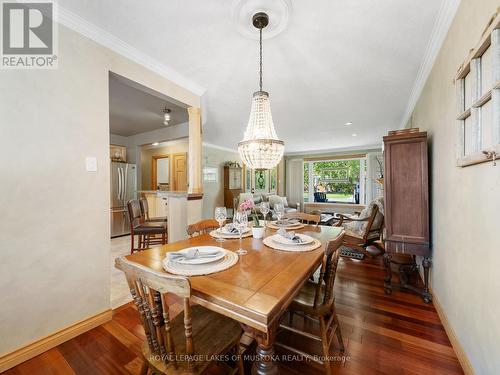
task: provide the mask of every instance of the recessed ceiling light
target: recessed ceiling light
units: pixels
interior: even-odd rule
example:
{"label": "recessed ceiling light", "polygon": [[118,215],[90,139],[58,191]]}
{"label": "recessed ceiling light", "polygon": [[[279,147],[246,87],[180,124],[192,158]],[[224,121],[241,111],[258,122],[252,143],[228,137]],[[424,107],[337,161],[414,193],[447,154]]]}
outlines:
{"label": "recessed ceiling light", "polygon": [[152,146],[156,146],[159,145],[159,142],[156,142],[152,143]]}
{"label": "recessed ceiling light", "polygon": [[355,133],[353,133],[352,136],[355,137],[358,135]]}
{"label": "recessed ceiling light", "polygon": [[346,122],[345,125],[348,126],[352,125],[354,123],[350,122]]}

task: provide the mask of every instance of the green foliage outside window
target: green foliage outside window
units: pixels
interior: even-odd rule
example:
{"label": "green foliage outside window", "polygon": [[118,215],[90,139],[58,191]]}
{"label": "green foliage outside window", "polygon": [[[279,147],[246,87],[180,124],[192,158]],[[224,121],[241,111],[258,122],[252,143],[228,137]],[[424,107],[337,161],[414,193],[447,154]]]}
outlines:
{"label": "green foliage outside window", "polygon": [[[320,161],[312,163],[314,192],[326,192],[329,201],[335,201],[336,199],[353,197],[356,184],[359,184],[360,174],[360,159],[355,160]],[[304,193],[307,194],[309,190],[309,163],[304,163]]]}

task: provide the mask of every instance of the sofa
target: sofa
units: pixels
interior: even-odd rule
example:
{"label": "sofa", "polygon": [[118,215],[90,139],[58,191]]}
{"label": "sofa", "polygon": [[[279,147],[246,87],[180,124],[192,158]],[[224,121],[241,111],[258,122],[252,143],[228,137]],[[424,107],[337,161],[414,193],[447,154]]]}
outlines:
{"label": "sofa", "polygon": [[[293,212],[300,211],[300,203],[288,203],[287,197],[283,197],[275,194],[265,194],[257,193],[259,194],[249,193],[240,193],[238,203],[236,207],[246,199],[252,199],[257,209],[261,202],[269,202],[270,208],[272,210],[274,209],[274,205],[278,203],[283,203],[285,213],[289,213]],[[260,215],[258,208],[257,211]],[[274,215],[273,213],[273,218],[275,218]]]}

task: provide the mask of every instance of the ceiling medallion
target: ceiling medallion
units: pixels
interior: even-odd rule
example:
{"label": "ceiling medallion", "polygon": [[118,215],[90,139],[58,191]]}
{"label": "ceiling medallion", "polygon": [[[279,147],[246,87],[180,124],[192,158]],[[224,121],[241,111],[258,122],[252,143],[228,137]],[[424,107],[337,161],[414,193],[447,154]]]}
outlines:
{"label": "ceiling medallion", "polygon": [[274,21],[266,27],[262,37],[264,39],[269,39],[274,37],[283,31],[286,27],[292,11],[292,7],[291,0],[234,0],[232,4],[231,15],[232,21],[234,26],[239,33],[246,37],[257,40],[259,39],[259,31],[252,25],[252,16],[257,13],[262,12]]}
{"label": "ceiling medallion", "polygon": [[278,139],[273,123],[268,92],[262,91],[262,29],[266,27],[269,22],[269,18],[266,13],[260,12],[253,15],[252,22],[255,28],[259,29],[260,64],[259,68],[259,90],[253,94],[252,104],[250,116],[243,140],[238,145],[239,154],[246,167],[250,169],[271,169],[278,165],[282,158],[284,151],[284,142]]}

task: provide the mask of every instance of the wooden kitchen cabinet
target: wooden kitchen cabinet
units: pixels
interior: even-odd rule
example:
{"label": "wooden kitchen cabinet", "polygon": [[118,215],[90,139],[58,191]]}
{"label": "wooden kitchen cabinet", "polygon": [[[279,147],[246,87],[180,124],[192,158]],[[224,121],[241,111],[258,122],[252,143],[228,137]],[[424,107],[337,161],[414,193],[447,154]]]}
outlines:
{"label": "wooden kitchen cabinet", "polygon": [[168,197],[159,195],[155,192],[153,193],[144,193],[145,196],[148,202],[149,210],[149,216],[153,218],[154,217],[168,217]]}

